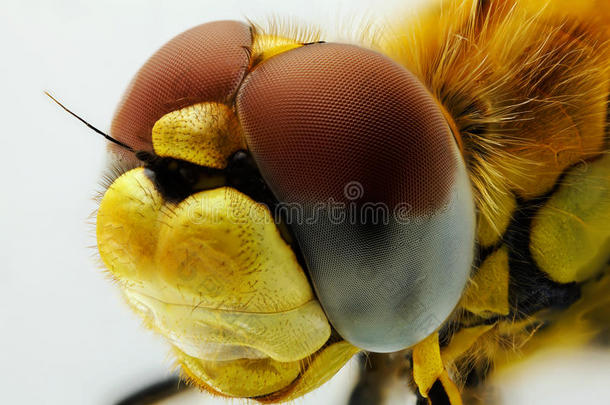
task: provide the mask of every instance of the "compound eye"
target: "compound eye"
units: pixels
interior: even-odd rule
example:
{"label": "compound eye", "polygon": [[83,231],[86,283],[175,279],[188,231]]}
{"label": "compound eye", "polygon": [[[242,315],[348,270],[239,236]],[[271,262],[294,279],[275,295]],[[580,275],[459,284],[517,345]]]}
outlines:
{"label": "compound eye", "polygon": [[[249,50],[252,42],[252,38],[249,26],[240,22],[232,21],[217,21],[195,27],[175,37],[156,52],[142,67],[132,81],[118,107],[112,123],[111,133],[113,137],[137,150],[152,151],[151,131],[155,122],[168,113],[201,102],[224,102],[232,98],[243,78],[249,65]],[[116,153],[121,149],[115,148]]]}
{"label": "compound eye", "polygon": [[278,199],[299,243],[317,294],[329,319],[344,339],[366,350],[381,352],[396,351],[415,344],[440,326],[457,304],[469,275],[473,259],[475,217],[473,200],[465,165],[441,110],[422,84],[406,69],[380,54],[354,46],[338,44],[312,44],[274,57],[263,63],[247,76],[237,95],[237,111],[248,145],[265,179]]}

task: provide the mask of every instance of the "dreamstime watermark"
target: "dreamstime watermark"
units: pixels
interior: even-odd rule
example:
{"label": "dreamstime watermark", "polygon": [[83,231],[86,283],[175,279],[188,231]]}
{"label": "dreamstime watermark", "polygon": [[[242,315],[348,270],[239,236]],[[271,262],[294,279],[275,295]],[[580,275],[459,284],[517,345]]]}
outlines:
{"label": "dreamstime watermark", "polygon": [[249,222],[258,223],[277,223],[282,222],[288,225],[313,225],[321,222],[333,225],[347,224],[352,225],[387,225],[391,223],[406,224],[411,221],[412,206],[408,203],[404,202],[392,205],[382,202],[361,201],[366,193],[362,183],[355,181],[350,181],[343,187],[343,197],[340,201],[331,197],[326,200],[306,204],[294,202],[282,202],[269,206],[263,203],[247,204],[242,196],[237,195],[234,190],[228,191],[223,204],[203,198],[199,199],[191,199],[187,208],[187,214],[190,222],[194,224],[204,224],[226,222],[240,224]]}

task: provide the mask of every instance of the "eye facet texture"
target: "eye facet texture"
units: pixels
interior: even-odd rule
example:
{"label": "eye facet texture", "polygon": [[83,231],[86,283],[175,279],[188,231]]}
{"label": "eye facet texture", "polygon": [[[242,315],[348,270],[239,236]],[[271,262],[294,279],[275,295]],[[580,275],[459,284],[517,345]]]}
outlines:
{"label": "eye facet texture", "polygon": [[331,322],[345,339],[364,349],[381,352],[400,350],[418,342],[440,326],[457,304],[470,271],[474,248],[474,205],[464,164],[444,117],[433,99],[415,77],[401,66],[380,54],[354,46],[338,44],[312,44],[274,57],[263,63],[247,76],[237,95],[237,111],[248,145],[265,179],[280,202],[300,211],[300,216],[288,218],[300,245],[318,296]]}
{"label": "eye facet texture", "polygon": [[252,41],[249,25],[234,21],[219,21],[204,24],[193,28],[177,36],[157,51],[142,67],[129,86],[117,110],[112,124],[111,133],[115,138],[137,150],[151,150],[151,131],[155,122],[167,113],[204,101],[224,102],[231,98],[243,79],[249,64],[249,51]]}

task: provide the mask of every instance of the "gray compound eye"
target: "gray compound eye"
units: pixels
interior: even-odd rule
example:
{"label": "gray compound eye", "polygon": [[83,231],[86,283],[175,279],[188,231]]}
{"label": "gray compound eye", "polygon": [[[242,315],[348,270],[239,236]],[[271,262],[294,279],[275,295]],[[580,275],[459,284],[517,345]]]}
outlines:
{"label": "gray compound eye", "polygon": [[265,61],[247,76],[237,95],[237,111],[250,149],[265,179],[286,211],[288,221],[298,241],[319,299],[331,323],[344,339],[366,350],[377,352],[392,352],[411,346],[426,337],[445,321],[459,301],[472,266],[474,247],[475,212],[471,188],[463,160],[440,109],[421,83],[406,69],[380,54],[354,46],[337,44],[314,44],[284,53]]}

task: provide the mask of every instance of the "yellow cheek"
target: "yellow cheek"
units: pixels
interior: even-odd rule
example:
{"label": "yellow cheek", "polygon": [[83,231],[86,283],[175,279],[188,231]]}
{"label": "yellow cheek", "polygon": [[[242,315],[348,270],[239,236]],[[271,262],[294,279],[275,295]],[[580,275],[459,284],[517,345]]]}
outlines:
{"label": "yellow cheek", "polygon": [[99,252],[106,266],[117,279],[128,285],[142,284],[149,281],[151,276],[155,271],[154,259],[156,251],[158,236],[165,212],[163,208],[164,204],[162,197],[155,191],[152,183],[144,174],[144,169],[135,169],[116,180],[105,194],[97,216],[97,239]]}
{"label": "yellow cheek", "polygon": [[[165,336],[175,348],[186,372],[200,384],[230,396],[255,396],[274,392],[292,382],[303,370],[305,360],[318,352],[329,339],[330,326],[293,252],[281,237],[267,208],[234,189],[223,187],[197,193],[177,204],[164,201],[142,167],[126,173],[115,181],[105,194],[99,209],[97,221],[98,248],[104,263],[118,281],[129,303],[150,328]],[[322,363],[306,372],[314,374],[319,383],[329,368]],[[255,358],[243,360],[229,355],[236,348],[240,354],[247,353]],[[335,359],[343,365],[353,354]]]}
{"label": "yellow cheek", "polygon": [[160,276],[167,285],[171,285],[187,303],[200,306],[251,312],[275,312],[291,310],[314,299],[309,283],[289,246],[283,241],[267,209],[234,189],[222,187],[195,194],[171,209],[168,226],[161,226],[156,254]]}
{"label": "yellow cheek", "polygon": [[590,163],[580,165],[571,170],[564,178],[559,188],[542,208],[532,222],[531,241],[532,256],[540,268],[548,274],[555,281],[565,283],[574,281],[579,282],[586,280],[602,270],[604,264],[610,256],[610,156],[605,156]]}
{"label": "yellow cheek", "polygon": [[281,237],[267,209],[236,190],[224,187],[200,192],[177,204],[164,201],[143,170],[139,167],[118,178],[106,193],[100,207],[97,220],[98,247],[102,258],[109,270],[121,281],[135,283],[136,289],[166,302],[231,310],[254,312],[280,312],[294,309],[314,299],[311,287],[293,252]]}

